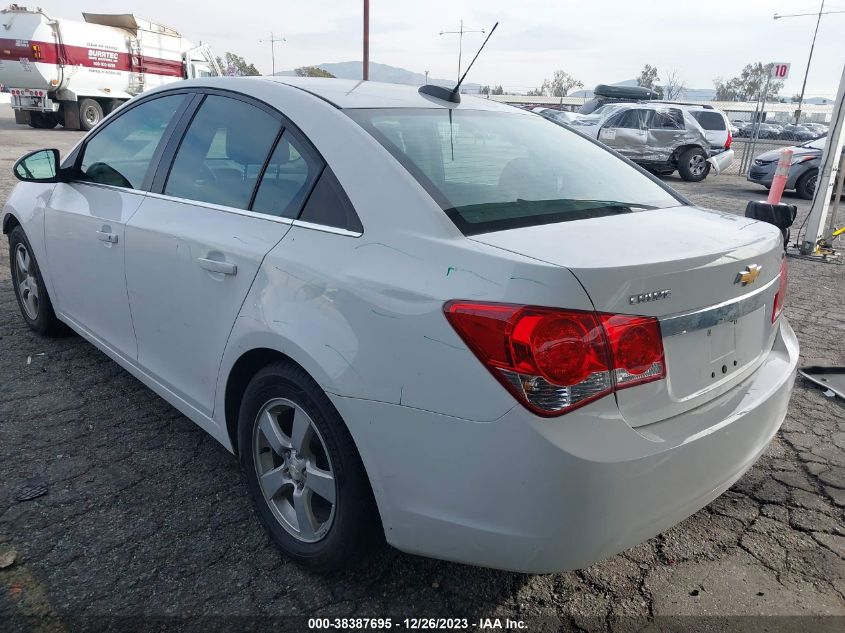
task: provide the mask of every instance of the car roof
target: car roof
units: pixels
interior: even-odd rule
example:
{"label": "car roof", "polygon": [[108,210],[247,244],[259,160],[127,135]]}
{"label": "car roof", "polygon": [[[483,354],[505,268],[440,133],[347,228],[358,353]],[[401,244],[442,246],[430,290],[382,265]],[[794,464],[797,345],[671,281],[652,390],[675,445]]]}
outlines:
{"label": "car roof", "polygon": [[426,95],[420,94],[418,86],[358,80],[304,77],[271,76],[260,79],[293,87],[309,93],[342,109],[355,108],[450,108],[512,112],[521,112],[518,108],[487,99],[461,94],[461,104],[449,102]]}

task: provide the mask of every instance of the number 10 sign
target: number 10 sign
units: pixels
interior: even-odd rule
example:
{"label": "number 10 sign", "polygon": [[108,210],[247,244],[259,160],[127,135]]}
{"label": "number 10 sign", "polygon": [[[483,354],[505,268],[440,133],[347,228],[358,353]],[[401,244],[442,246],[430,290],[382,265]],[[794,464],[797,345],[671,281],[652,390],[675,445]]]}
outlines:
{"label": "number 10 sign", "polygon": [[790,63],[773,63],[771,69],[771,76],[773,79],[782,80],[787,79],[789,75]]}

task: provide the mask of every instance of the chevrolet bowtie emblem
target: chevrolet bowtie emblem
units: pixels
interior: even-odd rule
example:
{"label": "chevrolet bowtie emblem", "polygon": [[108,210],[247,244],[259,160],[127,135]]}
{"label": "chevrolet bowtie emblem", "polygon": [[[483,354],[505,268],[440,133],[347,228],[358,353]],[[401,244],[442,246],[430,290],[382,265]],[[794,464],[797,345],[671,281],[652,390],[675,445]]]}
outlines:
{"label": "chevrolet bowtie emblem", "polygon": [[755,264],[746,266],[745,271],[740,271],[737,276],[735,283],[740,283],[743,285],[747,285],[756,281],[762,270],[762,266]]}

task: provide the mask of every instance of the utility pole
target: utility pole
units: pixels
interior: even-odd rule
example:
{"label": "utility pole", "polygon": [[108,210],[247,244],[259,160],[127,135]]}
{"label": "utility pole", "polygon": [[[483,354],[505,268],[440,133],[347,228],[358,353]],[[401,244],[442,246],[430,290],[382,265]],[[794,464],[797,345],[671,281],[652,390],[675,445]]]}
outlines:
{"label": "utility pole", "polygon": [[369,79],[369,0],[364,0],[363,13],[363,72],[362,77],[365,82]]}
{"label": "utility pole", "polygon": [[282,42],[286,41],[284,37],[275,37],[274,33],[271,30],[270,34],[270,38],[268,39],[259,40],[259,42],[264,43],[270,42],[271,46],[271,59],[272,67],[271,74],[275,76],[275,42]]}
{"label": "utility pole", "polygon": [[475,30],[469,30],[464,28],[463,20],[461,18],[459,31],[441,31],[438,35],[451,34],[455,34],[459,35],[459,45],[458,68],[457,80],[460,81],[461,75],[462,40],[465,33],[485,33],[485,29]]}
{"label": "utility pole", "polygon": [[795,116],[795,125],[799,124],[801,114],[805,91],[808,75],[814,51],[815,44],[821,18],[824,15],[840,13],[845,13],[845,11],[824,11],[825,0],[822,0],[818,13],[808,13],[783,15],[775,14],[772,19],[776,20],[786,18],[810,16],[817,15],[817,21],[814,32],[804,77],[797,110]]}

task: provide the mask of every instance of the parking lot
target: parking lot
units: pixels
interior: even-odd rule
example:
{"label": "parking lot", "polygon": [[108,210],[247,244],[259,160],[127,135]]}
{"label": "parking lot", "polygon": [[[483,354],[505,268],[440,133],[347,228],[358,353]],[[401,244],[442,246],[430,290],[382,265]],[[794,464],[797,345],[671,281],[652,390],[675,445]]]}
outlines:
{"label": "parking lot", "polygon": [[[497,617],[526,622],[527,630],[638,630],[651,618],[659,628],[713,630],[717,623],[739,630],[842,630],[845,612],[845,406],[799,378],[786,421],[764,456],[730,491],[683,523],[639,546],[586,569],[557,575],[532,576],[486,570],[406,555],[385,547],[359,568],[328,577],[311,574],[285,560],[269,540],[253,513],[236,460],[210,437],[77,335],[49,341],[30,333],[19,314],[10,282],[6,239],[0,245],[0,552],[16,551],[16,562],[0,572],[0,631],[146,630],[155,626],[183,630],[307,630],[306,620],[285,620],[284,616],[377,617]],[[845,267],[792,258],[786,313],[801,340],[802,365],[845,364]],[[45,131],[14,125],[8,105],[0,104],[0,200],[5,200],[15,183],[9,171],[14,159],[30,149],[54,146],[66,152],[82,135],[60,129]],[[666,181],[702,206],[741,214],[748,200],[762,198],[764,190],[730,174],[691,184],[670,176]],[[16,501],[19,490],[32,483],[45,483],[48,493],[32,500]],[[806,215],[809,203],[788,194],[786,199],[799,205],[798,227]],[[772,616],[756,621],[738,616]]]}

